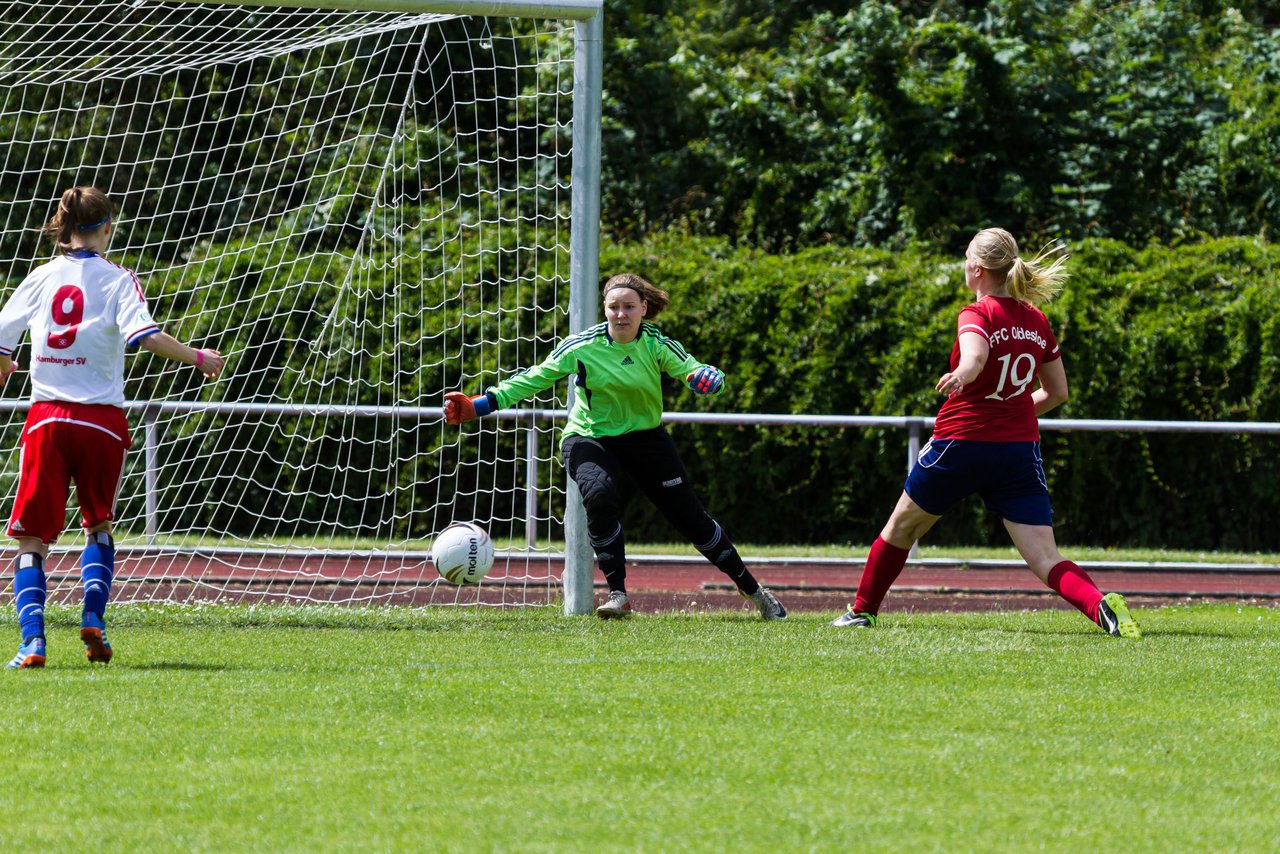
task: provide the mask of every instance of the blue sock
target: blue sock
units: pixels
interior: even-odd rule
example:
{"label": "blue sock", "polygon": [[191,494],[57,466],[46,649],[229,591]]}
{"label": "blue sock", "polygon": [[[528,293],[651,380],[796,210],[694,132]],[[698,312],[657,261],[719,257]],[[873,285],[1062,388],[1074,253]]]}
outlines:
{"label": "blue sock", "polygon": [[43,557],[34,553],[24,553],[19,555],[15,561],[14,591],[22,637],[24,643],[31,638],[45,635],[44,612],[46,597],[46,581],[43,569]]}
{"label": "blue sock", "polygon": [[84,593],[84,612],[93,614],[101,619],[104,614],[110,592],[114,569],[114,544],[109,532],[99,532],[91,535],[81,557],[81,576]]}

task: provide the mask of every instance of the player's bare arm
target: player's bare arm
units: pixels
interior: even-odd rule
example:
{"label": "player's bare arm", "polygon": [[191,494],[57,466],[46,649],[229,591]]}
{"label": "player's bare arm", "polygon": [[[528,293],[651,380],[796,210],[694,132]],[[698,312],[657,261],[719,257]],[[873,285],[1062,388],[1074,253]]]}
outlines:
{"label": "player's bare arm", "polygon": [[954,370],[942,375],[935,387],[937,391],[950,397],[962,391],[964,387],[976,379],[985,365],[990,351],[990,346],[985,336],[971,330],[964,330],[959,337],[959,343],[961,354],[959,362]]}
{"label": "player's bare arm", "polygon": [[1041,386],[1032,394],[1036,417],[1041,416],[1067,401],[1069,395],[1067,379],[1063,360],[1060,358],[1043,364],[1040,368],[1038,376]]}
{"label": "player's bare arm", "polygon": [[192,348],[180,342],[172,336],[163,332],[156,332],[142,339],[138,344],[150,352],[169,359],[193,365],[208,379],[216,379],[220,374],[226,361],[218,351],[211,349]]}

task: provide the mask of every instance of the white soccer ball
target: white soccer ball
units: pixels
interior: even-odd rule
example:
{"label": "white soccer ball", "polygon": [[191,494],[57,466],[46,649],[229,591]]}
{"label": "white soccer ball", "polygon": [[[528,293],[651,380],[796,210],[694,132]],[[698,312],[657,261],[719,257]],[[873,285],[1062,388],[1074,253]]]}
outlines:
{"label": "white soccer ball", "polygon": [[439,534],[432,547],[431,556],[438,573],[449,582],[459,585],[478,583],[491,569],[494,561],[494,546],[486,531],[478,525],[471,523],[454,523]]}

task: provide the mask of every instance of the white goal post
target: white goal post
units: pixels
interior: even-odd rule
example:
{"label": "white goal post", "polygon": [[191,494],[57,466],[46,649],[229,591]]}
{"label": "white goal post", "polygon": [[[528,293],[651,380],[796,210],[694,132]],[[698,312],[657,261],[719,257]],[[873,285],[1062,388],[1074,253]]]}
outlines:
{"label": "white goal post", "polygon": [[[142,352],[125,359],[133,441],[117,507],[116,602],[220,601],[442,605],[536,605],[562,596],[567,615],[591,612],[593,565],[582,506],[557,454],[558,423],[507,413],[459,428],[443,424],[439,407],[444,391],[471,392],[543,359],[558,340],[595,323],[598,303],[603,0],[223,0],[0,0],[0,131],[8,141],[0,157],[0,258],[5,296],[53,250],[38,234],[64,188],[87,183],[105,190],[120,209],[109,259],[135,270],[161,327],[194,345],[218,348],[229,358],[225,377],[205,385],[190,369]],[[482,523],[498,541],[499,559],[489,577],[475,587],[455,588],[437,577],[428,558],[434,534],[460,519]],[[30,388],[24,370],[8,381],[0,409],[0,485],[6,518],[16,489],[19,438]],[[66,530],[50,562],[50,599],[76,598],[79,517],[72,501]],[[565,409],[572,391],[566,386],[530,402],[540,410]]]}

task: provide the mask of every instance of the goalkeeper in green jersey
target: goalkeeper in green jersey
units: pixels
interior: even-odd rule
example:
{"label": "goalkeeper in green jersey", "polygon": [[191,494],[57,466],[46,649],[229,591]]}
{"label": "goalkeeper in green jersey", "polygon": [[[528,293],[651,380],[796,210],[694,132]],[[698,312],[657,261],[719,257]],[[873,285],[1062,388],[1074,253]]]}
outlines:
{"label": "goalkeeper in green jersey", "polygon": [[491,387],[477,398],[456,391],[445,394],[444,413],[447,423],[459,424],[513,405],[572,375],[577,390],[561,447],[565,463],[580,492],[586,510],[589,537],[609,589],[608,599],[596,609],[601,618],[627,617],[631,612],[625,586],[625,540],[620,520],[624,502],[621,479],[628,476],[697,550],[733,580],[743,596],[753,601],[764,619],[784,619],[787,612],[771,591],[761,586],[746,568],[736,548],[717,521],[707,513],[693,489],[673,441],[662,425],[661,377],[664,373],[682,380],[694,393],[716,395],[724,390],[724,373],[699,362],[651,322],[669,303],[669,295],[636,274],[626,273],[610,277],[604,288],[605,322],[562,340],[545,361]]}

